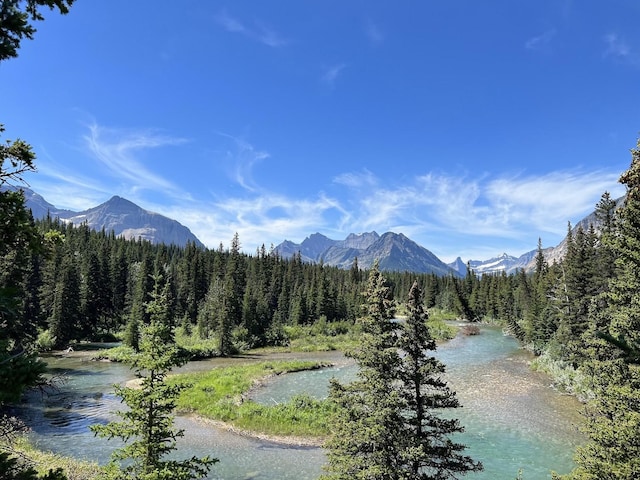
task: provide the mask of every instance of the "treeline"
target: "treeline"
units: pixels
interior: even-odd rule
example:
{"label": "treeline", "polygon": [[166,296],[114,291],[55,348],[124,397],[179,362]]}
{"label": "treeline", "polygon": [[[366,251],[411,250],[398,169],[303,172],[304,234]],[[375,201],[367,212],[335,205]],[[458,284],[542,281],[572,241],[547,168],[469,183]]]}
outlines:
{"label": "treeline", "polygon": [[[123,334],[126,342],[135,347],[137,331],[148,321],[145,305],[150,301],[155,277],[160,276],[169,283],[171,318],[188,333],[196,333],[201,338],[219,338],[221,354],[228,354],[238,348],[250,348],[287,343],[284,325],[310,325],[317,321],[332,323],[346,322],[346,329],[361,313],[363,280],[367,276],[355,260],[350,270],[302,262],[299,255],[289,259],[282,258],[272,249],[260,248],[252,255],[241,253],[240,239],[236,235],[227,249],[222,245],[214,250],[200,248],[192,244],[182,247],[152,244],[146,241],[131,241],[117,237],[111,232],[95,232],[85,224],[76,226],[49,218],[31,222],[38,236],[45,238],[45,248],[35,250],[26,242],[19,243],[0,259],[2,266],[0,287],[10,288],[19,300],[16,331],[28,338],[40,338],[54,348],[64,348],[72,341],[114,339],[116,334]],[[418,280],[425,290],[425,302],[428,307],[455,308],[459,303],[460,279],[440,277],[428,274],[389,272],[388,276],[395,299],[405,299],[414,280]]]}
{"label": "treeline", "polygon": [[[318,321],[333,323],[345,322],[345,329],[361,315],[363,280],[367,276],[355,260],[350,270],[302,262],[299,255],[286,260],[264,245],[252,255],[241,253],[240,240],[236,234],[228,248],[206,249],[195,246],[155,245],[147,241],[132,241],[117,237],[111,232],[95,232],[85,224],[77,226],[49,218],[31,222],[38,236],[45,239],[45,248],[35,249],[27,242],[18,243],[1,258],[0,288],[11,289],[20,300],[16,332],[33,339],[42,334],[54,348],[66,347],[70,342],[85,340],[109,340],[123,334],[127,343],[135,346],[136,333],[148,320],[145,308],[154,287],[154,277],[160,276],[170,284],[171,318],[188,333],[196,333],[202,339],[218,337],[223,355],[236,349],[286,344],[288,340],[283,327],[287,325],[310,325]],[[471,321],[486,320],[502,323],[523,343],[537,353],[553,348],[561,358],[577,362],[588,353],[580,339],[589,326],[586,317],[592,299],[603,291],[613,274],[613,254],[605,239],[613,235],[616,204],[606,193],[595,210],[601,227],[568,232],[566,258],[561,262],[548,265],[539,243],[535,271],[477,276],[470,268],[464,278],[404,272],[385,272],[394,296],[401,304],[415,279],[424,289],[425,307],[444,310]]]}
{"label": "treeline", "polygon": [[[246,348],[288,343],[286,325],[310,325],[321,321],[337,330],[347,329],[361,316],[366,274],[355,261],[349,270],[302,262],[299,255],[287,260],[262,246],[252,255],[243,254],[237,234],[228,248],[203,249],[191,244],[183,248],[117,238],[113,233],[91,231],[87,225],[72,226],[50,218],[34,222],[24,207],[24,199],[20,193],[4,192],[0,196],[0,237],[0,312],[3,318],[2,357],[0,373],[9,379],[16,375],[16,359],[25,358],[21,345],[29,345],[38,335],[60,348],[72,341],[109,339],[120,333],[128,344],[137,349],[138,332],[150,323],[148,306],[153,300],[154,287],[167,292],[167,316],[175,327],[202,339],[217,339],[218,353],[224,355]],[[424,307],[452,311],[470,321],[488,320],[501,323],[527,347],[578,373],[592,397],[586,411],[586,431],[592,441],[577,451],[578,468],[571,478],[637,478],[640,473],[640,448],[634,442],[640,428],[640,227],[640,148],[634,150],[631,168],[620,177],[628,193],[619,205],[606,192],[596,207],[597,227],[568,229],[564,260],[548,264],[539,241],[534,271],[477,276],[470,268],[464,278],[402,272],[385,272],[392,296],[402,304],[415,280],[424,290]],[[2,392],[7,399],[15,398],[17,392]]]}
{"label": "treeline", "polygon": [[532,272],[519,271],[513,275],[500,274],[477,276],[470,269],[457,291],[459,307],[467,319],[487,319],[501,323],[527,347],[537,354],[550,351],[555,358],[569,362],[576,367],[593,356],[588,347],[589,335],[593,335],[592,329],[602,327],[590,317],[598,307],[597,299],[608,289],[609,283],[616,274],[615,256],[611,242],[616,236],[617,202],[611,198],[609,193],[604,193],[595,210],[596,222],[585,229],[581,226],[573,229],[569,223],[567,236],[564,241],[565,255],[561,261],[550,263],[546,261],[540,240],[535,259],[535,267]]}
{"label": "treeline", "polygon": [[[135,347],[136,333],[148,320],[145,305],[150,301],[155,277],[160,276],[169,283],[171,316],[177,325],[203,339],[219,338],[221,354],[232,353],[235,349],[287,344],[285,325],[310,325],[318,321],[340,324],[337,328],[348,328],[361,314],[363,280],[367,276],[355,260],[350,270],[302,262],[299,255],[286,260],[264,245],[252,255],[241,253],[240,240],[236,234],[228,248],[206,249],[190,244],[184,247],[151,244],[146,241],[132,241],[117,237],[111,232],[95,232],[85,224],[76,226],[49,218],[30,222],[39,237],[45,239],[45,247],[36,249],[26,240],[17,242],[1,258],[0,288],[11,291],[14,297],[20,299],[14,324],[15,334],[34,339],[41,333],[54,348],[66,347],[70,342],[85,340],[110,340],[123,335],[126,342]],[[414,280],[423,287],[425,307],[444,310],[471,321],[485,320],[501,323],[525,345],[535,352],[552,351],[556,357],[578,366],[591,355],[585,335],[595,327],[588,317],[596,298],[604,292],[615,272],[611,241],[615,236],[616,202],[606,193],[596,207],[599,228],[568,230],[565,259],[548,265],[539,242],[534,271],[477,276],[470,268],[464,278],[404,272],[385,272],[395,299],[402,304]]]}
{"label": "treeline", "polygon": [[626,188],[626,196],[617,203],[606,192],[596,207],[597,226],[569,228],[565,243],[566,252],[562,261],[547,264],[539,243],[534,273],[477,277],[470,271],[462,283],[461,304],[469,317],[497,316],[523,344],[542,356],[555,372],[567,379],[568,386],[580,390],[587,402],[584,408],[585,423],[583,429],[590,441],[578,448],[575,458],[578,467],[564,478],[585,480],[610,479],[630,480],[640,478],[640,332],[640,141],[632,151],[631,167],[619,177]]}

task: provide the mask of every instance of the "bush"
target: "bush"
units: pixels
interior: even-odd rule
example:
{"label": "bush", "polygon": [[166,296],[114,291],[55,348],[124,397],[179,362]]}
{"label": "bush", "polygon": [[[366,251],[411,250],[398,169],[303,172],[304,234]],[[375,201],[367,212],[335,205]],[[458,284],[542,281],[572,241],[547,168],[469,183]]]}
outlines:
{"label": "bush", "polygon": [[123,345],[109,349],[102,350],[96,354],[93,358],[95,360],[107,360],[115,362],[127,362],[131,360],[135,352],[132,348],[126,345]]}
{"label": "bush", "polygon": [[91,339],[92,342],[108,343],[112,343],[119,342],[121,339],[116,336],[115,334],[107,332],[102,332],[104,333],[98,333],[94,335]]}
{"label": "bush", "polygon": [[39,351],[51,351],[54,347],[56,343],[56,337],[52,335],[50,330],[48,329],[46,330],[40,331],[37,337],[36,344]]}

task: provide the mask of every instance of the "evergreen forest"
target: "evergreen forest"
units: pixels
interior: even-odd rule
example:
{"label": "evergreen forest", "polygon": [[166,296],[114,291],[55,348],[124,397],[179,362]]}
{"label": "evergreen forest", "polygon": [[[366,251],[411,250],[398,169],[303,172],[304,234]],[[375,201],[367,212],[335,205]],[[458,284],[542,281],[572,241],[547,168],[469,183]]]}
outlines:
{"label": "evergreen forest", "polygon": [[[107,231],[94,232],[86,225],[67,224],[52,218],[34,220],[20,191],[0,190],[0,479],[65,479],[62,469],[40,475],[13,452],[11,439],[23,426],[3,413],[6,406],[19,401],[26,389],[46,386],[46,364],[37,356],[41,351],[79,346],[79,342],[107,342],[120,340],[134,352],[130,363],[147,374],[141,395],[133,391],[121,391],[131,404],[158,410],[155,443],[134,444],[122,454],[155,449],[142,464],[129,467],[137,478],[188,478],[204,474],[217,459],[207,458],[175,463],[161,461],[166,439],[179,435],[170,430],[174,401],[182,387],[163,382],[171,368],[198,357],[226,356],[256,348],[287,346],[294,335],[320,333],[329,337],[352,331],[362,339],[362,346],[351,354],[362,366],[360,379],[351,385],[332,384],[332,397],[345,408],[337,412],[337,429],[348,439],[332,438],[328,478],[353,478],[344,472],[357,471],[360,478],[457,478],[451,475],[480,469],[482,465],[460,453],[465,446],[444,440],[435,448],[424,421],[440,435],[462,431],[455,420],[443,421],[424,408],[421,388],[427,381],[440,390],[436,407],[458,407],[454,394],[432,377],[444,368],[424,353],[435,348],[434,339],[424,327],[430,312],[446,312],[456,319],[499,324],[538,357],[536,364],[584,401],[584,429],[589,441],[576,451],[576,469],[566,479],[640,479],[640,187],[640,142],[631,152],[631,166],[619,177],[627,195],[618,201],[605,192],[595,207],[599,226],[567,230],[565,258],[549,265],[539,240],[534,271],[478,276],[470,268],[463,278],[401,272],[362,271],[356,260],[349,270],[302,262],[299,255],[286,260],[264,245],[252,254],[243,252],[239,235],[217,249],[200,248],[193,244],[182,247],[125,240]],[[0,1],[0,61],[17,56],[20,40],[34,36],[33,22],[42,20],[42,6],[66,14],[74,0]],[[35,171],[35,155],[26,141],[4,139],[0,146],[0,186],[24,184],[23,173]],[[111,425],[97,429],[101,435],[128,438],[139,433],[145,422],[133,417],[128,425]],[[407,305],[396,314],[406,318],[404,336],[396,335],[395,309],[408,299]],[[377,434],[385,449],[357,457]],[[401,414],[408,405],[415,407],[416,417]],[[368,408],[377,402],[385,405],[370,415]],[[187,343],[175,346],[174,335]],[[420,442],[405,442],[413,436]]]}
{"label": "evergreen forest", "polygon": [[[313,327],[331,335],[359,327],[367,275],[355,262],[349,271],[301,261],[299,256],[286,260],[263,246],[252,255],[242,253],[237,234],[228,246],[209,251],[189,244],[184,248],[116,238],[113,233],[92,231],[85,225],[68,225],[51,218],[35,221],[25,209],[21,193],[3,192],[4,237],[2,255],[3,361],[0,373],[3,378],[3,402],[18,398],[22,388],[33,383],[29,375],[16,378],[20,352],[46,348],[65,348],[77,342],[121,339],[137,350],[141,330],[150,322],[147,306],[153,299],[158,277],[163,279],[171,327],[196,338],[213,340],[214,347],[200,355],[225,355],[258,347],[287,345],[293,327]],[[564,387],[585,400],[586,431],[592,441],[577,451],[578,468],[571,478],[634,478],[640,470],[633,439],[637,437],[638,366],[640,355],[638,332],[640,213],[640,150],[633,149],[631,167],[620,179],[627,187],[627,197],[615,202],[606,192],[596,206],[599,228],[568,229],[566,258],[548,265],[539,242],[535,271],[477,276],[470,268],[464,278],[405,272],[384,272],[391,298],[407,299],[414,282],[423,286],[423,308],[451,312],[459,319],[500,324],[539,357],[539,365],[564,382]]]}

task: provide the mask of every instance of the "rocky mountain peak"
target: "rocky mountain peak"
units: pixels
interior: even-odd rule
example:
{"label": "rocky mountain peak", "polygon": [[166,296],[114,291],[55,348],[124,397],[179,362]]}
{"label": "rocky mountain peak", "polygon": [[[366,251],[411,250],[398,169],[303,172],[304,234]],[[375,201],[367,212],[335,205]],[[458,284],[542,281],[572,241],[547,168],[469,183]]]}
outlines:
{"label": "rocky mountain peak", "polygon": [[24,188],[26,202],[26,206],[32,210],[34,218],[43,218],[48,214],[52,217],[61,219],[66,222],[77,224],[86,223],[91,229],[98,230],[113,231],[116,236],[121,236],[128,239],[144,239],[156,244],[162,243],[183,246],[190,242],[204,248],[202,243],[188,228],[176,221],[157,213],[145,210],[134,203],[117,195],[112,197],[107,201],[95,207],[79,212],[58,209],[44,200],[44,198],[29,189]]}
{"label": "rocky mountain peak", "polygon": [[[404,235],[391,232],[387,232],[380,236],[375,231],[359,234],[350,234],[343,240],[339,241],[330,239],[321,234],[314,234],[298,245],[286,240],[274,249],[284,258],[288,258],[299,251],[302,257],[314,262],[322,261],[326,265],[347,269],[353,265],[354,259],[358,258],[358,265],[362,268],[370,268],[377,259],[382,270],[409,271],[447,275],[455,272],[441,261],[432,253],[414,242]],[[322,251],[310,251],[310,242],[312,238],[314,248],[325,247]]]}

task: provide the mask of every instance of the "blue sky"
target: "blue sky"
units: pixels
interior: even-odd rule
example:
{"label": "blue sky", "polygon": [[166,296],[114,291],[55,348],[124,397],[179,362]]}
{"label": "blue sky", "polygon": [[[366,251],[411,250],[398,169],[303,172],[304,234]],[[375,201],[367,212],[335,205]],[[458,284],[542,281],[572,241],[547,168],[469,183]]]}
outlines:
{"label": "blue sky", "polygon": [[18,58],[0,63],[1,119],[7,129],[3,139],[20,137],[33,145],[39,172],[27,178],[31,187],[56,206],[80,211],[119,195],[186,224],[208,247],[227,246],[236,231],[246,252],[288,239],[298,243],[315,231],[337,240],[364,231],[404,233],[445,261],[489,258],[503,252],[518,255],[536,248],[539,236],[544,246],[554,246],[565,236],[568,221],[576,222],[592,211],[605,189],[617,197],[624,192],[616,180],[629,165],[640,127],[640,3],[636,0],[453,0],[400,2],[330,0],[226,1],[77,0],[68,16],[47,14],[33,40],[24,42]]}

